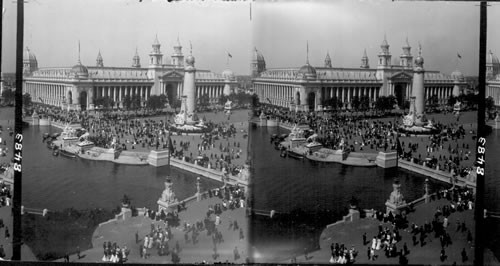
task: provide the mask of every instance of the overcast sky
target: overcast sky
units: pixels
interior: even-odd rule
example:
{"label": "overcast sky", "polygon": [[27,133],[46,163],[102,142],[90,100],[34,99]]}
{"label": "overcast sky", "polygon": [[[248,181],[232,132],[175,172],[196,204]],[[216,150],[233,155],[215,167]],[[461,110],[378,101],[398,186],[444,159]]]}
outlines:
{"label": "overcast sky", "polygon": [[[463,56],[458,67],[465,75],[477,75],[479,31],[479,8],[477,3],[421,2],[408,2],[383,0],[335,1],[264,1],[254,2],[250,11],[250,3],[204,2],[197,1],[174,3],[158,0],[105,0],[29,0],[25,7],[25,43],[37,57],[40,67],[73,66],[78,60],[78,39],[81,44],[81,58],[84,65],[94,65],[97,54],[100,48],[105,66],[130,66],[137,46],[143,67],[148,65],[148,57],[154,37],[158,35],[165,61],[169,62],[178,35],[185,55],[189,54],[189,41],[192,42],[197,67],[220,72],[226,68],[226,50],[233,55],[228,66],[238,75],[249,74],[251,51],[255,45],[263,54],[268,67],[300,67],[306,61],[306,41],[309,41],[309,51],[310,64],[321,67],[328,50],[334,67],[359,67],[363,49],[367,50],[371,67],[376,67],[377,56],[385,32],[394,60],[398,60],[407,36],[412,47],[412,53],[416,56],[419,41],[422,45],[426,69],[438,70],[449,74],[457,68],[457,53]],[[2,0],[6,11],[3,19],[4,45],[2,49],[2,69],[6,72],[13,72],[15,68],[15,3],[10,0]],[[500,57],[500,37],[498,33],[500,22],[500,5],[493,2],[489,8],[488,25],[488,48]]]}
{"label": "overcast sky", "polygon": [[[377,66],[377,55],[381,50],[380,46],[386,33],[393,61],[398,60],[407,36],[414,56],[418,53],[418,43],[421,43],[426,69],[438,70],[449,74],[457,68],[466,75],[478,75],[479,8],[477,3],[471,3],[380,1],[366,1],[295,1],[291,3],[266,2],[256,6],[253,30],[255,45],[263,54],[268,68],[279,67],[302,66],[306,61],[306,42],[309,41],[309,61],[312,66],[322,66],[328,50],[334,67],[359,67],[364,48],[366,48],[371,68]],[[498,35],[490,38],[492,49],[496,54],[500,54],[500,44],[498,34],[499,6],[493,3],[489,13],[490,25],[498,25],[494,27],[490,26],[490,35]],[[457,52],[462,58],[458,66]],[[495,18],[493,11],[497,14]]]}
{"label": "overcast sky", "polygon": [[[183,53],[188,56],[191,41],[196,62],[196,67],[202,69],[210,69],[216,72],[221,72],[226,68],[228,51],[232,56],[228,66],[237,74],[248,74],[251,54],[251,24],[249,12],[250,3],[209,3],[198,1],[176,3],[163,1],[145,0],[141,3],[137,0],[29,0],[25,7],[25,27],[24,42],[36,56],[40,67],[73,66],[78,60],[78,39],[81,44],[81,60],[84,65],[95,65],[97,55],[100,49],[105,66],[130,66],[137,46],[142,66],[148,66],[149,56],[156,33],[161,44],[161,50],[164,55],[164,63],[170,63],[171,55],[178,36],[183,47]],[[15,4],[4,0],[11,8],[8,12],[15,12]]]}

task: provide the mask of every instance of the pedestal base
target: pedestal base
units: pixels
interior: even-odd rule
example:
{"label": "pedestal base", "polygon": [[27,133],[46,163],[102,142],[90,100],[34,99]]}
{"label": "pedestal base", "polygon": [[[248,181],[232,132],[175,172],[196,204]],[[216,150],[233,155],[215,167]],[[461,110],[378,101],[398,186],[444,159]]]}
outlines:
{"label": "pedestal base", "polygon": [[169,151],[168,150],[162,151],[158,151],[152,150],[149,154],[147,160],[149,164],[154,166],[156,167],[168,165],[169,153]]}
{"label": "pedestal base", "polygon": [[389,168],[396,167],[397,165],[397,152],[379,152],[376,158],[376,162],[377,166],[384,168]]}
{"label": "pedestal base", "polygon": [[161,212],[162,210],[166,213],[170,213],[174,212],[174,211],[178,204],[178,202],[176,201],[172,203],[168,203],[166,202],[161,199],[160,198],[157,202],[158,206],[158,211]]}
{"label": "pedestal base", "polygon": [[396,215],[401,214],[401,213],[406,206],[407,205],[396,205],[393,203],[388,201],[387,200],[385,204],[386,206],[386,213],[392,212],[393,215]]}

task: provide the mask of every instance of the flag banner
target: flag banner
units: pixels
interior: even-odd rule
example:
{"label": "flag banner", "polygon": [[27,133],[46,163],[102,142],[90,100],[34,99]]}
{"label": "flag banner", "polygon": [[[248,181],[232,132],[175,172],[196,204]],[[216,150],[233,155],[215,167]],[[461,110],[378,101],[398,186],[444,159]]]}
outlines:
{"label": "flag banner", "polygon": [[228,51],[227,55],[228,53],[228,57],[232,58],[232,56]]}
{"label": "flag banner", "polygon": [[458,53],[457,54],[458,58],[460,58],[461,60],[462,56]]}

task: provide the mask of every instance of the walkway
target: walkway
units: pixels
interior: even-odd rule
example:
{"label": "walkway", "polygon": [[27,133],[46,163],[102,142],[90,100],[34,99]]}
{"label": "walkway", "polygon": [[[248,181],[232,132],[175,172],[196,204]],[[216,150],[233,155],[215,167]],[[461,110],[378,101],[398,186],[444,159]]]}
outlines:
{"label": "walkway", "polygon": [[[120,221],[109,223],[97,228],[93,235],[92,243],[94,248],[81,252],[82,258],[78,260],[75,254],[70,256],[70,262],[101,262],[103,255],[103,242],[108,241],[115,242],[121,247],[126,246],[130,250],[130,254],[127,263],[171,263],[171,256],[158,256],[155,249],[150,251],[151,255],[148,259],[140,258],[139,249],[140,243],[135,244],[135,232],[138,232],[142,241],[144,236],[150,232],[151,224],[164,223],[155,221],[143,216],[138,216],[125,221]],[[205,215],[209,205],[213,205],[222,201],[218,198],[211,198],[189,204],[187,210],[183,211],[179,214],[181,221],[181,226],[172,229],[174,238],[169,241],[170,248],[175,247],[176,241],[178,241],[181,249],[180,256],[180,263],[195,263],[205,261],[209,263],[213,263],[213,245],[211,236],[207,236],[205,231],[200,233],[197,244],[185,243],[184,236],[182,229],[182,224],[186,222],[191,224],[197,221],[201,221]],[[233,210],[229,210],[222,213],[221,218],[222,223],[218,226],[218,230],[222,233],[224,242],[217,246],[217,252],[221,255],[216,261],[224,262],[243,263],[247,257],[247,238],[248,227],[247,218],[245,215],[245,209],[240,208]],[[244,231],[244,240],[239,240],[239,231],[229,230],[229,221],[237,220],[238,224]],[[236,261],[234,259],[233,250],[237,246],[240,255],[240,259]]]}
{"label": "walkway", "polygon": [[[318,263],[327,263],[330,259],[330,246],[332,242],[346,245],[349,249],[352,245],[359,252],[356,258],[356,264],[399,264],[398,258],[387,258],[382,250],[376,251],[377,259],[373,261],[368,260],[367,253],[367,249],[368,245],[363,245],[362,240],[363,233],[367,232],[367,239],[371,240],[378,232],[379,221],[371,218],[367,218],[356,221],[341,224],[325,229],[320,238],[320,244],[321,250],[309,254],[310,259],[306,261],[303,255],[297,258],[297,262]],[[469,210],[462,212],[458,212],[452,213],[449,217],[450,224],[447,230],[451,237],[453,243],[445,249],[448,259],[443,262],[450,265],[456,261],[458,265],[462,264],[461,252],[464,247],[469,258],[466,264],[472,264],[474,252],[472,244],[467,243],[467,232],[456,232],[456,223],[457,219],[465,223],[467,228],[471,230],[472,235],[475,236],[475,231],[473,215],[475,210]],[[423,248],[419,244],[413,247],[411,234],[408,229],[404,231],[400,231],[402,239],[397,245],[398,249],[402,248],[406,242],[410,252],[407,257],[410,264],[436,264],[439,260],[441,248],[439,239],[434,237],[433,233],[427,236]],[[415,212],[408,214],[408,219],[410,227],[414,223],[418,225],[423,225],[426,221],[431,222],[437,207],[449,204],[447,200],[442,199],[425,204],[417,205]],[[382,226],[392,229],[392,225],[388,223],[382,223]]]}

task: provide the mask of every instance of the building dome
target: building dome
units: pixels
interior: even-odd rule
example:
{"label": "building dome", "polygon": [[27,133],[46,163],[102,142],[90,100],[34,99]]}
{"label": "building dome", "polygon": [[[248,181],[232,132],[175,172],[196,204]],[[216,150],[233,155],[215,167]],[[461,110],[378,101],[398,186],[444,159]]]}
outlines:
{"label": "building dome", "polygon": [[72,67],[72,71],[76,77],[83,78],[89,77],[88,76],[88,70],[85,66],[80,63]]}
{"label": "building dome", "polygon": [[498,58],[493,54],[491,50],[488,52],[486,64],[500,64],[500,62]]}
{"label": "building dome", "polygon": [[451,75],[454,80],[459,81],[464,81],[464,79],[465,79],[463,74],[462,74],[458,69],[454,71]]}
{"label": "building dome", "polygon": [[253,60],[256,61],[265,61],[265,60],[262,54],[255,48],[254,51],[254,55]]}
{"label": "building dome", "polygon": [[23,61],[31,62],[35,62],[37,61],[36,56],[32,53],[31,52],[27,46],[25,52],[23,55]]}
{"label": "building dome", "polygon": [[299,69],[299,76],[300,76],[304,78],[316,78],[316,72],[315,68],[310,65],[311,64],[307,64],[303,66]]}
{"label": "building dome", "polygon": [[195,62],[195,58],[191,55],[188,55],[186,58],[186,63],[189,65],[193,66]]}
{"label": "building dome", "polygon": [[229,69],[227,69],[223,71],[222,74],[223,77],[228,80],[233,80],[234,78],[234,73]]}

